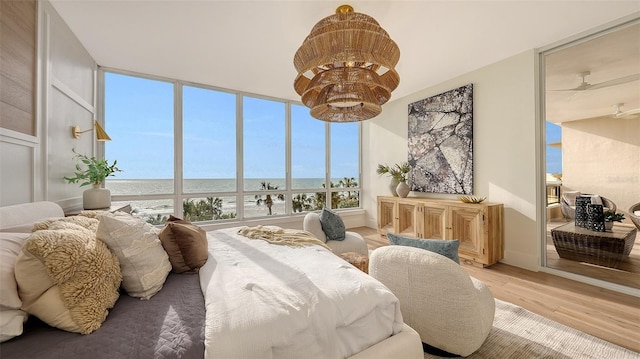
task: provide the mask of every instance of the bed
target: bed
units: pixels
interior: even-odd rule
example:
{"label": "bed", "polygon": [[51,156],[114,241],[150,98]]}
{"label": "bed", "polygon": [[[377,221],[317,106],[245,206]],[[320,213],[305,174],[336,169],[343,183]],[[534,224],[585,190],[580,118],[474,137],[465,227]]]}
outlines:
{"label": "bed", "polygon": [[[148,300],[133,298],[121,289],[119,297],[100,328],[86,335],[61,330],[50,326],[30,315],[24,326],[22,334],[0,344],[0,355],[4,358],[72,358],[76,357],[111,358],[300,358],[422,358],[422,344],[416,332],[403,323],[397,300],[386,287],[321,246],[290,247],[248,238],[238,234],[239,227],[207,232],[209,258],[196,275],[169,273],[160,290]],[[0,208],[0,231],[3,236],[18,231],[27,231],[33,223],[46,218],[63,216],[62,208],[51,202],[38,202]]]}

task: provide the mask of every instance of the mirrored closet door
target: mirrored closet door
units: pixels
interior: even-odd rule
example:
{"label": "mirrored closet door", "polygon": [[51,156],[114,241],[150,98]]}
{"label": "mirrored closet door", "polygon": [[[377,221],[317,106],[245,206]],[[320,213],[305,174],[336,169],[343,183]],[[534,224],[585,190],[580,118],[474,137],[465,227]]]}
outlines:
{"label": "mirrored closet door", "polygon": [[[543,88],[541,119],[544,123],[543,137],[546,160],[544,166],[546,181],[546,232],[543,259],[546,267],[640,290],[640,223],[636,224],[631,220],[635,210],[640,210],[640,18],[541,52],[540,60]],[[590,218],[585,217],[580,201],[586,201],[590,204],[601,204],[604,212],[608,209],[624,215],[623,221],[613,221],[612,229],[601,230],[595,223],[599,221],[598,206],[591,206]],[[575,200],[587,196],[588,200]],[[583,219],[589,224],[583,227]]]}

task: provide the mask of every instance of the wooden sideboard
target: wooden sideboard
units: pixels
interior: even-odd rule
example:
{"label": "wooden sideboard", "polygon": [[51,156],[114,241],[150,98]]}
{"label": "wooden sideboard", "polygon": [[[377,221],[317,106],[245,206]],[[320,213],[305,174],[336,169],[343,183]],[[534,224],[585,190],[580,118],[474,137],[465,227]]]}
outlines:
{"label": "wooden sideboard", "polygon": [[430,239],[453,240],[460,240],[459,255],[462,262],[479,266],[488,266],[494,264],[504,257],[503,204],[487,203],[473,204],[450,200],[444,200],[414,197],[405,198],[384,196],[379,196],[377,200],[378,208],[378,233],[384,235],[390,233],[417,238]]}

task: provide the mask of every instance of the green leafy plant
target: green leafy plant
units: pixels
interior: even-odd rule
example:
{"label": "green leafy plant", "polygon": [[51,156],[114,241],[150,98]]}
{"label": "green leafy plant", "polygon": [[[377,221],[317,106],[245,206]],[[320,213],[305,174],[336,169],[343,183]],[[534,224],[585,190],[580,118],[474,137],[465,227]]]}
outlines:
{"label": "green leafy plant", "polygon": [[614,211],[608,210],[604,212],[604,217],[605,221],[612,222],[616,221],[617,222],[622,222],[625,218],[624,214],[622,213],[617,213]]}
{"label": "green leafy plant", "polygon": [[112,165],[105,159],[98,159],[94,157],[89,157],[83,154],[76,153],[75,148],[73,150],[74,157],[78,162],[75,167],[76,171],[74,177],[63,177],[69,183],[80,183],[80,187],[91,184],[99,185],[109,176],[113,176],[115,172],[123,172],[116,165],[118,161],[113,161]]}
{"label": "green leafy plant", "polygon": [[379,164],[376,171],[380,175],[387,174],[391,176],[395,180],[399,182],[406,182],[407,178],[407,174],[409,173],[410,169],[408,162],[404,162],[400,164],[395,164],[391,166]]}

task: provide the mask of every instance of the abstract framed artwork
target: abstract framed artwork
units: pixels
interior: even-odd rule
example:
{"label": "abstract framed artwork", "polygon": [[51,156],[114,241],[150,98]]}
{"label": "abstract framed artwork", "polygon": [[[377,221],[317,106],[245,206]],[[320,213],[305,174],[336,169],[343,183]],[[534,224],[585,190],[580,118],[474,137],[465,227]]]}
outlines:
{"label": "abstract framed artwork", "polygon": [[465,194],[473,194],[473,83],[409,104],[408,109],[408,162],[411,168],[408,176],[408,180],[412,191],[438,193]]}

